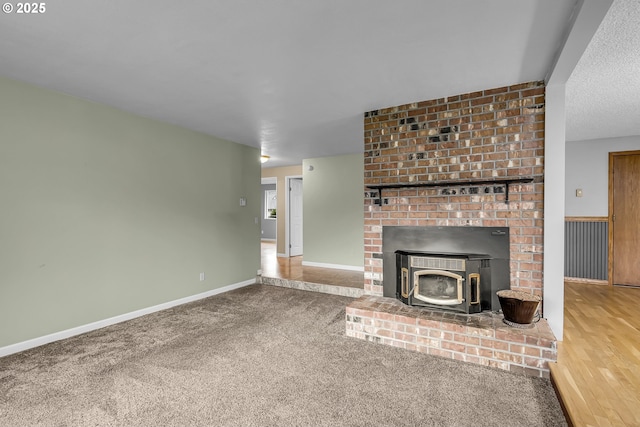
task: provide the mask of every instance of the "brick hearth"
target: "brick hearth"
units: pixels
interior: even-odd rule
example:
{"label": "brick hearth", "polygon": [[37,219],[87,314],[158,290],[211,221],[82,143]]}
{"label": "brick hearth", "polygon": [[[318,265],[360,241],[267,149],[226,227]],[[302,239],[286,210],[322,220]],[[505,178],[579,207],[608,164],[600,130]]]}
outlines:
{"label": "brick hearth", "polygon": [[557,355],[555,338],[545,319],[541,319],[532,329],[521,329],[510,327],[503,323],[503,316],[489,312],[469,316],[408,306],[393,298],[364,295],[346,307],[346,335],[378,343],[500,369],[536,377],[549,377],[548,363],[556,361]]}

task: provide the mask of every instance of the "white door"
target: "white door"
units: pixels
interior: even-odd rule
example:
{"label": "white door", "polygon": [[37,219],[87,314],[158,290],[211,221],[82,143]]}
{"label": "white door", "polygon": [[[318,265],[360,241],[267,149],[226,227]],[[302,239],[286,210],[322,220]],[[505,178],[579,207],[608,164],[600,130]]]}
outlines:
{"label": "white door", "polygon": [[303,251],[303,195],[302,178],[295,178],[289,180],[289,201],[290,205],[289,226],[290,247],[289,254],[291,256],[297,256],[302,255]]}

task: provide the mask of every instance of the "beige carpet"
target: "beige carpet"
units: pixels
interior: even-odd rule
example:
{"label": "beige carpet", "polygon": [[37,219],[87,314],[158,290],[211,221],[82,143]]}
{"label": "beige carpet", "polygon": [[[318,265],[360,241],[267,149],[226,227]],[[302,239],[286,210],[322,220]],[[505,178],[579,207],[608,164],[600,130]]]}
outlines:
{"label": "beige carpet", "polygon": [[559,404],[549,382],[344,337],[344,309],[350,298],[262,285],[252,286],[151,315],[0,359],[0,426],[514,426],[566,426]]}

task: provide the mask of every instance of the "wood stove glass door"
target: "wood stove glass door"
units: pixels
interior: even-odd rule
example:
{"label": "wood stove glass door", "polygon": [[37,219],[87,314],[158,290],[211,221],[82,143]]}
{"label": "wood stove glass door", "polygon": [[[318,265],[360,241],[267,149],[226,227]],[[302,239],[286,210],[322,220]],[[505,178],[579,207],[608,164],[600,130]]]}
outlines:
{"label": "wood stove glass door", "polygon": [[420,300],[431,304],[444,305],[458,305],[464,302],[462,283],[463,277],[452,272],[439,270],[419,270],[414,272],[414,297]]}

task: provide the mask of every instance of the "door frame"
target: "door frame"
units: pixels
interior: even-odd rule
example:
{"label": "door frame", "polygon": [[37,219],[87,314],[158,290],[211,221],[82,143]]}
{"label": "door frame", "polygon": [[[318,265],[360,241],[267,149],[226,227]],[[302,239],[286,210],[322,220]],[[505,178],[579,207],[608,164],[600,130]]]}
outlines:
{"label": "door frame", "polygon": [[614,200],[613,193],[613,174],[614,158],[619,156],[640,155],[640,150],[632,150],[628,151],[609,152],[609,161],[608,184],[608,274],[608,286],[613,286],[613,251],[614,247],[613,236],[613,204]]}
{"label": "door frame", "polygon": [[291,244],[290,235],[290,181],[294,179],[303,179],[303,175],[293,175],[289,176],[285,176],[285,253],[286,257],[290,257],[290,242]]}

